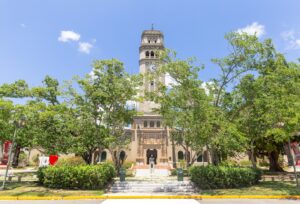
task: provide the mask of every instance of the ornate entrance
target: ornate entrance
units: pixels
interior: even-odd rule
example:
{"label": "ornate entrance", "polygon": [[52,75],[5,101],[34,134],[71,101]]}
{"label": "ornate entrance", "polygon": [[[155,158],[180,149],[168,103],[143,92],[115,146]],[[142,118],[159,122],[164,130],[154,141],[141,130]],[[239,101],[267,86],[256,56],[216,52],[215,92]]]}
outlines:
{"label": "ornate entrance", "polygon": [[147,157],[147,166],[149,163],[149,159],[151,156],[152,154],[154,158],[154,163],[157,164],[157,150],[155,149],[147,149],[146,155]]}

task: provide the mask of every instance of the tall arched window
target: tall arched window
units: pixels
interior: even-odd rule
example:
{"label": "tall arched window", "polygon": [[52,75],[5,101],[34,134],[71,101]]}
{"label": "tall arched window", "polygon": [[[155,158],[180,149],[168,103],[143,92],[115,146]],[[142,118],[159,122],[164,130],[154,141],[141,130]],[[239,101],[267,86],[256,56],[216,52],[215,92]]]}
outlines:
{"label": "tall arched window", "polygon": [[151,51],[151,58],[154,58],[154,51]]}
{"label": "tall arched window", "polygon": [[149,59],[149,51],[146,51],[145,55],[147,59],[148,57]]}
{"label": "tall arched window", "polygon": [[107,152],[106,151],[102,151],[100,155],[100,162],[105,162],[107,158]]}
{"label": "tall arched window", "polygon": [[160,126],[160,121],[157,121],[156,126],[158,129]]}
{"label": "tall arched window", "polygon": [[197,162],[203,162],[203,158],[202,154],[199,154],[197,157]]}
{"label": "tall arched window", "polygon": [[184,155],[182,151],[178,151],[178,160],[183,160],[184,159]]}
{"label": "tall arched window", "polygon": [[121,161],[124,161],[125,159],[126,154],[125,151],[121,151],[119,157]]}
{"label": "tall arched window", "polygon": [[148,125],[147,121],[144,121],[144,127],[145,129]]}
{"label": "tall arched window", "polygon": [[154,127],[155,126],[154,121],[150,121],[150,127]]}

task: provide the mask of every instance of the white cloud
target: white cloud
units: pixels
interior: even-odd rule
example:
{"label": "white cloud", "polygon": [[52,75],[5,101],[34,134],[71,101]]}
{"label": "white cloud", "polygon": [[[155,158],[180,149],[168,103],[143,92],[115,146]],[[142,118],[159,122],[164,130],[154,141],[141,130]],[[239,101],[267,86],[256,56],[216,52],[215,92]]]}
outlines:
{"label": "white cloud", "polygon": [[281,36],[283,40],[284,40],[286,45],[285,49],[288,50],[293,50],[300,49],[300,32],[296,32],[295,30],[287,30],[289,31],[285,31],[281,33]]}
{"label": "white cloud", "polygon": [[247,25],[246,27],[238,29],[236,32],[241,33],[246,33],[250,35],[257,35],[255,36],[260,37],[265,34],[265,26],[256,22],[254,22],[250,25]]}
{"label": "white cloud", "polygon": [[65,42],[74,41],[78,41],[80,38],[80,34],[77,33],[73,31],[61,31],[60,35],[58,39],[58,41]]}
{"label": "white cloud", "polygon": [[22,23],[21,22],[20,27],[25,28],[27,27],[26,24]]}
{"label": "white cloud", "polygon": [[86,54],[89,54],[91,50],[93,47],[93,45],[87,42],[79,42],[79,46],[78,51]]}

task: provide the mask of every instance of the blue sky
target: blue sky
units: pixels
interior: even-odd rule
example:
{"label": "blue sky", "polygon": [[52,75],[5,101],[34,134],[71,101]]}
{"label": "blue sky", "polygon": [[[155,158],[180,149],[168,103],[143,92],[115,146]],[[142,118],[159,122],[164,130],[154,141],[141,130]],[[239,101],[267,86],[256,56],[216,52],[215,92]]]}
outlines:
{"label": "blue sky", "polygon": [[[164,32],[166,47],[176,50],[180,58],[196,57],[199,64],[205,64],[206,70],[201,72],[200,78],[205,81],[216,76],[218,72],[216,66],[210,63],[211,58],[224,56],[229,53],[224,37],[225,33],[241,29],[251,32],[256,31],[261,39],[272,38],[278,50],[286,54],[288,60],[293,61],[300,57],[300,0],[184,0],[150,0],[53,0],[49,1],[31,0],[0,0],[0,84],[14,81],[20,79],[24,79],[31,85],[39,85],[46,74],[53,76],[61,81],[70,79],[75,75],[85,75],[91,71],[91,64],[94,59],[102,59],[117,58],[124,62],[126,70],[130,73],[138,73],[138,50],[141,32],[146,29],[150,29],[152,22],[156,28]],[[64,33],[61,37],[62,31],[70,31]]]}

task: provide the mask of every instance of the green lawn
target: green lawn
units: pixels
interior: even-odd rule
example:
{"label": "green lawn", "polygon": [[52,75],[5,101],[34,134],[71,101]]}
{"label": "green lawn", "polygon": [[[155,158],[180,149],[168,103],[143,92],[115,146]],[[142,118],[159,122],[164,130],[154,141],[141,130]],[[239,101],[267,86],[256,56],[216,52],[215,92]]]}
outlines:
{"label": "green lawn", "polygon": [[[207,190],[203,190],[198,193],[201,195],[300,195],[300,189],[297,189],[295,182],[286,182],[276,181],[274,182],[270,181],[264,181],[257,185],[250,187],[238,189],[227,189]],[[0,196],[17,196],[61,196],[63,197],[68,196],[96,196],[103,195],[104,192],[101,190],[72,190],[52,189],[46,188],[38,185],[34,182],[23,182],[21,183],[8,183],[7,189],[4,191],[0,191]]]}
{"label": "green lawn", "polygon": [[300,188],[296,189],[296,184],[295,182],[291,182],[271,181],[263,181],[265,182],[261,182],[257,185],[251,186],[251,187],[236,189],[227,189],[207,190],[202,190],[199,194],[206,195],[300,195]]}
{"label": "green lawn", "polygon": [[46,188],[38,185],[34,182],[24,182],[20,183],[8,183],[6,190],[2,191],[0,191],[0,197],[3,196],[42,196],[40,197],[47,196],[63,196],[61,197],[70,196],[95,196],[102,195],[104,191],[100,190],[72,190],[52,189]]}

